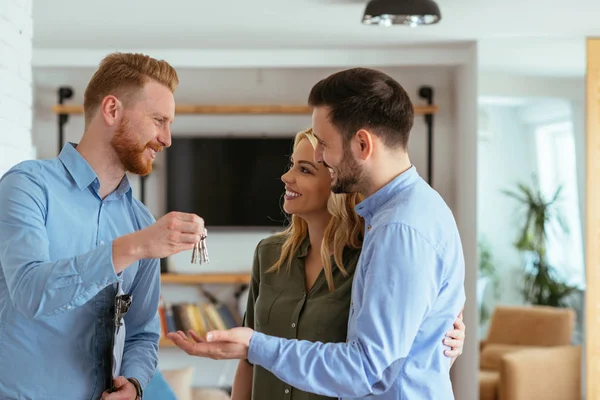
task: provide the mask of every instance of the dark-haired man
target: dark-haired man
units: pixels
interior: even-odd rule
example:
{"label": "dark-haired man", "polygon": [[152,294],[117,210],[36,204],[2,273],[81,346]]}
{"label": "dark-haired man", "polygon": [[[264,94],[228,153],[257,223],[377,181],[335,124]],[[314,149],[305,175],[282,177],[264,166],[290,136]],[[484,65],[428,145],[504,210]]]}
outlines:
{"label": "dark-haired man", "polygon": [[464,305],[464,261],[460,237],[452,213],[443,200],[419,175],[409,159],[407,146],[414,115],[413,106],[408,95],[398,82],[380,71],[358,68],[335,73],[315,85],[309,96],[309,103],[313,108],[313,131],[319,141],[314,158],[328,167],[332,176],[332,191],[339,193],[361,192],[366,198],[355,209],[365,220],[366,229],[363,248],[354,278],[346,343],[314,343],[273,337],[245,328],[211,332],[206,337],[208,343],[189,344],[182,336],[170,335],[179,346],[191,354],[216,358],[247,358],[249,362],[267,369],[282,380],[299,389],[331,397],[408,400],[448,400],[454,398],[449,373],[451,359],[443,354],[443,337]]}

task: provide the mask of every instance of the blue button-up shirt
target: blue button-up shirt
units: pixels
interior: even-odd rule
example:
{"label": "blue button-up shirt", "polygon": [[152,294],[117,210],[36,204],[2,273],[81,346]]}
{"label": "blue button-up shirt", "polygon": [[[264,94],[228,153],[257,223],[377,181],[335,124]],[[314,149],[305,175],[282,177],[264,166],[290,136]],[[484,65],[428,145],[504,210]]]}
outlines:
{"label": "blue button-up shirt", "polygon": [[0,179],[0,399],[50,399],[70,400],[99,399],[105,388],[105,365],[109,348],[111,308],[114,303],[116,283],[121,281],[122,289],[133,296],[131,307],[125,317],[126,336],[121,375],[138,379],[144,387],[156,369],[160,324],[157,311],[159,299],[160,275],[159,260],[142,260],[131,265],[119,275],[115,273],[112,258],[112,240],[152,224],[155,220],[142,203],[132,197],[130,186],[125,176],[116,190],[103,199],[98,196],[99,181],[93,170],[69,142],[56,159],[27,161],[15,166]]}
{"label": "blue button-up shirt", "polygon": [[355,210],[365,219],[366,228],[363,248],[354,277],[348,329],[347,343],[316,343],[278,338],[255,332],[251,338],[248,357],[250,362],[266,368],[282,380],[299,389],[331,397],[350,398],[371,398],[391,400],[446,400],[454,398],[449,373],[451,359],[443,354],[445,347],[441,341],[464,305],[464,261],[461,242],[453,215],[439,194],[420,178],[414,166],[358,205]]}

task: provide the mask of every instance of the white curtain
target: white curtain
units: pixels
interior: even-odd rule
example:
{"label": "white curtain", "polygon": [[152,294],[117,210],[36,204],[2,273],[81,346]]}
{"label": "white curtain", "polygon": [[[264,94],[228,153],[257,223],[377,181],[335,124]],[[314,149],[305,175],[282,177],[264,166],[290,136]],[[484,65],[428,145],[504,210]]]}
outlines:
{"label": "white curtain", "polygon": [[558,188],[562,186],[560,196],[556,204],[557,209],[567,229],[566,232],[562,229],[557,220],[553,219],[548,231],[548,261],[555,269],[564,282],[585,289],[585,272],[577,182],[575,142],[573,124],[570,119],[542,124],[536,124],[535,128],[538,168],[538,175],[540,188],[546,199],[550,200]]}

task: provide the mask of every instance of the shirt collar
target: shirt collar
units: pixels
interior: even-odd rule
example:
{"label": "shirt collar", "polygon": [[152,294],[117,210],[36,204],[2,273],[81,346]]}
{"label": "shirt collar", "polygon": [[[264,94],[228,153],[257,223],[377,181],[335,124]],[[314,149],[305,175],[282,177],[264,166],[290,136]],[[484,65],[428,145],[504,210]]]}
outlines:
{"label": "shirt collar", "polygon": [[[99,188],[99,181],[97,175],[89,164],[76,149],[77,144],[70,142],[68,142],[61,151],[58,157],[74,180],[80,190],[84,190],[93,184],[94,189],[97,191]],[[126,194],[129,200],[131,200],[131,187],[126,174],[120,183],[114,193],[119,197]]]}
{"label": "shirt collar", "polygon": [[128,200],[131,201],[132,199],[132,190],[127,175],[125,174],[122,180],[115,191],[115,192],[118,197],[124,196],[122,195],[127,195]]}
{"label": "shirt collar", "polygon": [[297,252],[297,258],[305,257],[307,255],[309,247],[310,247],[310,238],[307,232],[306,236],[300,245]]}
{"label": "shirt collar", "polygon": [[65,167],[76,183],[80,190],[84,190],[97,179],[97,175],[84,158],[76,150],[76,144],[68,142],[63,148],[58,157]]}
{"label": "shirt collar", "polygon": [[400,191],[416,182],[419,176],[415,166],[411,166],[410,168],[396,177],[391,181],[373,194],[362,201],[355,207],[355,211],[362,217],[364,218],[369,214],[375,213],[397,193]]}

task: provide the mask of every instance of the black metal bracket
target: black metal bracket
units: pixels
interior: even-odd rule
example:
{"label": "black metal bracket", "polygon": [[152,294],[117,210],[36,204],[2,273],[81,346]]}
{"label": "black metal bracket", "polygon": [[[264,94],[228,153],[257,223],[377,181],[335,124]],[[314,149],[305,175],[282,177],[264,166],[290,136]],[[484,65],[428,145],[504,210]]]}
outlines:
{"label": "black metal bracket", "polygon": [[139,176],[140,182],[140,200],[144,205],[146,204],[145,200],[146,194],[146,183],[147,175],[145,176]]}
{"label": "black metal bracket", "polygon": [[[427,150],[427,169],[428,181],[429,185],[433,186],[433,123],[433,119],[434,115],[432,113],[424,114],[425,121],[427,125],[427,135],[428,139]],[[428,86],[423,86],[419,88],[418,96],[426,100],[428,105],[432,105],[433,101],[434,91],[432,87]]]}
{"label": "black metal bracket", "polygon": [[[64,125],[68,122],[69,118],[69,114],[60,113],[62,114],[58,114],[58,153],[60,153],[64,145]],[[74,93],[73,89],[70,87],[63,86],[58,89],[58,104],[64,104],[64,99],[70,99],[73,97]]]}
{"label": "black metal bracket", "polygon": [[249,286],[248,284],[240,284],[234,294],[234,298],[238,301],[242,294]]}

